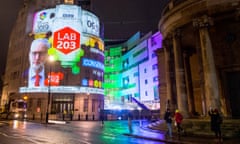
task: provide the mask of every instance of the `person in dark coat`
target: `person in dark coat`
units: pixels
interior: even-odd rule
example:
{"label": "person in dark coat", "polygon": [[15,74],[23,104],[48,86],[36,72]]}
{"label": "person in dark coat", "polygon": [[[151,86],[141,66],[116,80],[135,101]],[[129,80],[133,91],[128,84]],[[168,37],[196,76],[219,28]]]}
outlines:
{"label": "person in dark coat", "polygon": [[165,113],[164,118],[164,119],[166,122],[168,130],[167,129],[166,135],[168,135],[171,139],[172,137],[172,118],[171,113],[169,108],[168,107]]}
{"label": "person in dark coat", "polygon": [[212,108],[209,112],[209,116],[211,117],[211,123],[210,121],[211,126],[211,130],[215,133],[216,138],[219,138],[217,139],[222,140],[221,126],[222,122],[222,118],[218,111],[218,109],[214,109],[213,111]]}

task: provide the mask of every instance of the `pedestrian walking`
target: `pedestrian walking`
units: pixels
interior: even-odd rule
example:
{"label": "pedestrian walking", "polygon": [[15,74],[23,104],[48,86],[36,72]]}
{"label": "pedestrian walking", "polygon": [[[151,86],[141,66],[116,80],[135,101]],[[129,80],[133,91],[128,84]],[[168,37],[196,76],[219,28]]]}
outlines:
{"label": "pedestrian walking", "polygon": [[168,107],[165,113],[164,118],[164,119],[167,125],[167,129],[166,136],[170,136],[168,137],[172,138],[172,120],[171,113],[169,108]]}
{"label": "pedestrian walking", "polygon": [[133,132],[132,125],[132,115],[130,111],[128,114],[128,122],[129,132],[132,133]]}
{"label": "pedestrian walking", "polygon": [[174,117],[177,128],[178,135],[180,136],[180,133],[183,132],[184,134],[184,131],[182,127],[181,126],[181,125],[183,118],[182,114],[180,113],[178,109],[176,109],[175,112]]}
{"label": "pedestrian walking", "polygon": [[100,110],[100,114],[101,126],[104,126],[104,110]]}
{"label": "pedestrian walking", "polygon": [[222,119],[221,115],[219,113],[218,109],[214,109],[214,110],[210,108],[209,115],[211,118],[210,125],[211,123],[211,129],[215,134],[215,136],[218,140],[220,143],[222,140],[221,125],[223,120]]}

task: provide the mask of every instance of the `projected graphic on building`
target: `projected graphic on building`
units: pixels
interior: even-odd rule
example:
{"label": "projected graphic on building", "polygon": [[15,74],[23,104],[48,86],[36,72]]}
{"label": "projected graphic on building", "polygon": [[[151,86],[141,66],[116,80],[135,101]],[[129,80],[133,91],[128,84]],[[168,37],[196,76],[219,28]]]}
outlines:
{"label": "projected graphic on building", "polygon": [[[23,77],[28,77],[28,84],[24,87],[20,87],[20,92],[42,92],[46,91],[46,86],[56,86],[51,89],[56,88],[54,92],[61,92],[65,89],[64,93],[81,92],[89,92],[103,94],[103,89],[102,85],[103,81],[104,65],[104,44],[100,37],[100,26],[98,17],[91,13],[82,9],[78,6],[74,5],[57,5],[56,8],[47,9],[36,12],[34,16],[32,33],[34,34],[34,39],[29,52],[29,56],[33,59],[41,58],[43,62],[40,67],[36,65],[40,62],[36,61],[33,70],[26,70]],[[49,63],[47,59],[50,55],[54,58],[54,62]],[[41,43],[43,44],[38,44],[45,47],[41,49],[34,48],[39,47],[37,43]],[[36,83],[36,78],[42,85]],[[74,78],[74,82],[70,80]],[[30,64],[30,69],[33,65]],[[29,85],[31,81],[32,85]]]}

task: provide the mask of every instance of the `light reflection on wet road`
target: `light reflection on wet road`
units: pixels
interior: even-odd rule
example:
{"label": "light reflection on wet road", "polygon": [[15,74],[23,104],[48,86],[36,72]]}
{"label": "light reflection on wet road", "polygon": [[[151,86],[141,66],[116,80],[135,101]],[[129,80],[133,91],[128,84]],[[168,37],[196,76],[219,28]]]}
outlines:
{"label": "light reflection on wet road", "polygon": [[[43,124],[21,121],[8,121],[9,125],[4,125],[0,126],[0,134],[1,142],[9,142],[5,144],[16,144],[15,141],[19,144],[126,144],[124,143],[133,144],[139,144],[137,143],[146,144],[162,144],[159,142],[142,139],[139,139],[122,135],[125,133],[129,133],[128,125],[127,121],[109,121],[105,122],[104,126],[101,126],[101,122],[95,121],[72,121],[66,124]],[[134,133],[140,132],[144,132],[143,130],[139,131],[139,121],[133,122],[133,127]]]}

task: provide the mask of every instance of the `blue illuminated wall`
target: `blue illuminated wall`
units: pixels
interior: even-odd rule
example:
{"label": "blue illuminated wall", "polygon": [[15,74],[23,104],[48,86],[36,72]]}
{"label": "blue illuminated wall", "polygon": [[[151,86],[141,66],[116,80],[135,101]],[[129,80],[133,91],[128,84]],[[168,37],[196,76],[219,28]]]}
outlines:
{"label": "blue illuminated wall", "polygon": [[158,71],[157,58],[155,50],[162,47],[162,36],[159,32],[152,34],[151,32],[143,37],[140,37],[139,33],[137,33],[125,43],[118,45],[110,46],[106,48],[105,55],[105,74],[104,78],[105,100],[106,108],[113,109],[118,104],[129,104],[133,103],[132,97],[145,105],[151,109],[159,109],[160,104],[158,88]]}

